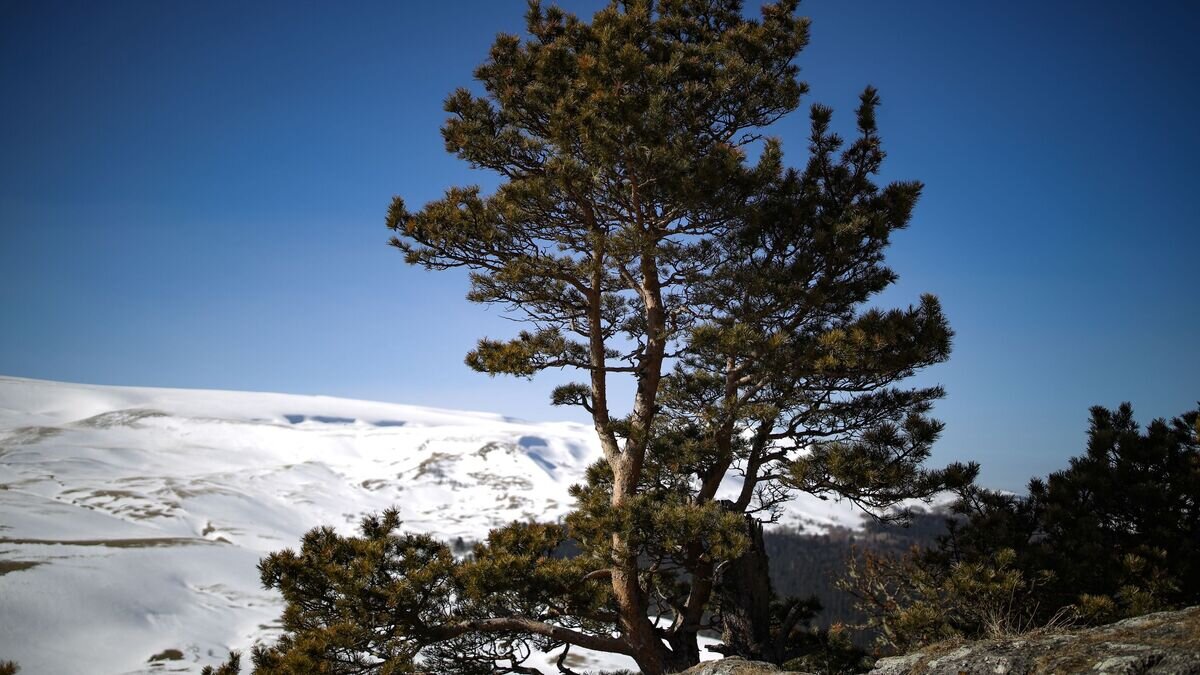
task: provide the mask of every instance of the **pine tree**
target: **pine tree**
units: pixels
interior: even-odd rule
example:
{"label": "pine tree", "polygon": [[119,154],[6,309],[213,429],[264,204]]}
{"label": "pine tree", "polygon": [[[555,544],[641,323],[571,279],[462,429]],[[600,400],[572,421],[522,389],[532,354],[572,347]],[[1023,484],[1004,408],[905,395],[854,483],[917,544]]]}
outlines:
{"label": "pine tree", "polygon": [[[431,270],[470,269],[470,301],[503,306],[530,327],[511,340],[483,338],[465,361],[480,372],[530,377],[548,368],[577,370],[583,381],[554,389],[552,401],[583,408],[593,420],[604,457],[574,490],[577,505],[564,526],[516,524],[496,531],[465,560],[455,561],[442,544],[396,532],[395,514],[367,518],[359,538],[316,529],[298,554],[287,550],[262,562],[264,583],[285,593],[284,640],[252,655],[260,672],[307,672],[322,663],[333,672],[408,672],[419,662],[439,672],[538,672],[522,664],[532,651],[578,647],[630,655],[647,674],[679,671],[698,661],[697,632],[722,629],[727,651],[779,661],[798,655],[794,633],[806,613],[803,603],[778,603],[765,579],[767,559],[759,532],[794,490],[836,496],[877,511],[970,479],[975,467],[921,468],[942,426],[927,416],[941,388],[902,386],[906,376],[948,358],[952,333],[933,295],[904,310],[862,310],[863,304],[897,279],[882,261],[891,233],[906,226],[922,187],[917,182],[874,183],[884,157],[876,127],[877,92],[866,88],[857,110],[857,135],[849,144],[832,131],[830,108],[812,106],[809,157],[803,169],[786,168],[780,142],[765,135],[767,126],[796,109],[805,90],[794,60],[808,40],[808,21],[797,15],[797,0],[777,0],[747,20],[739,0],[616,0],[589,21],[530,2],[527,39],[501,34],[476,74],[485,94],[459,89],[445,102],[449,118],[442,131],[449,152],[503,179],[494,194],[459,186],[414,213],[396,197],[386,220],[408,262]],[[625,376],[637,385],[631,401],[615,401],[608,384]],[[570,536],[582,553],[567,560],[551,555]],[[733,499],[718,499],[718,488],[731,476],[742,486]]]}
{"label": "pine tree", "polygon": [[1068,468],[1029,483],[1029,508],[1039,531],[1031,538],[1030,564],[1051,568],[1056,576],[1057,604],[1081,602],[1084,610],[1102,619],[1141,614],[1161,608],[1186,606],[1200,601],[1200,410],[1193,410],[1171,420],[1155,419],[1144,430],[1136,423],[1130,403],[1123,403],[1113,411],[1101,406],[1092,407],[1086,453],[1072,458]]}

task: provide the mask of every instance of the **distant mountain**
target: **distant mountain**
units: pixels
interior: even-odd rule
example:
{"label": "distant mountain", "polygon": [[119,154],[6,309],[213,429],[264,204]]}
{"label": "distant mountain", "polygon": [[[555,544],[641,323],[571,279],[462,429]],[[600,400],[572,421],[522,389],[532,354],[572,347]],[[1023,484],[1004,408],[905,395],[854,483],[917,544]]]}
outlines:
{"label": "distant mountain", "polygon": [[[319,524],[349,531],[364,513],[398,506],[408,528],[447,539],[481,539],[491,527],[515,520],[558,520],[570,509],[568,489],[600,455],[592,428],[576,423],[533,423],[487,414],[315,396],[219,391],[94,386],[0,377],[0,658],[17,660],[31,673],[193,672],[227,652],[271,636],[282,605],[274,594],[260,588],[255,564],[267,552],[297,545],[302,533]],[[808,498],[792,502],[780,525],[814,531],[860,523],[849,505]]]}

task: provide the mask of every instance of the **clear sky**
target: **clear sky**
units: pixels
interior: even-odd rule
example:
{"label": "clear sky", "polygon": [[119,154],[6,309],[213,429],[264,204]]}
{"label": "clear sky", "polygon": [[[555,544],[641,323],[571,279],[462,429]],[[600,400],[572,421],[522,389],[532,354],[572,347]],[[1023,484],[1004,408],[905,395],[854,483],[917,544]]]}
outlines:
{"label": "clear sky", "polygon": [[[461,359],[479,335],[506,336],[518,328],[494,311],[464,301],[465,276],[409,269],[385,242],[384,214],[393,193],[417,207],[453,184],[496,184],[444,153],[439,131],[445,94],[467,83],[497,31],[521,31],[523,1],[349,3],[123,1],[62,3],[41,1],[0,3],[0,374],[81,382],[315,393],[498,412],[530,419],[578,419],[575,411],[549,407],[550,380],[491,379],[468,370]],[[801,10],[813,18],[812,43],[799,59],[813,101],[832,105],[848,130],[856,95],[868,82],[881,89],[880,127],[889,156],[886,178],[918,178],[928,185],[910,228],[898,236],[888,259],[902,279],[880,302],[906,305],[926,290],[940,296],[957,335],[952,358],[919,378],[944,384],[950,395],[935,410],[948,426],[934,460],[978,459],[988,485],[1019,489],[1030,476],[1055,470],[1083,449],[1088,406],[1131,400],[1141,420],[1181,413],[1200,400],[1200,124],[1200,6],[1193,2],[992,2],[808,0]],[[775,128],[793,165],[805,161],[806,116],[803,109]],[[587,16],[600,3],[570,1],[563,5]]]}

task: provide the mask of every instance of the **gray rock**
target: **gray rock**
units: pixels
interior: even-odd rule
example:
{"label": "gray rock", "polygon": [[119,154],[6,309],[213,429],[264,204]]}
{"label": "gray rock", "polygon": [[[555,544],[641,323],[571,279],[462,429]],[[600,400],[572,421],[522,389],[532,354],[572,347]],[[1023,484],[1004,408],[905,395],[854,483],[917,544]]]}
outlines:
{"label": "gray rock", "polygon": [[712,661],[699,664],[685,671],[680,675],[805,675],[794,671],[781,670],[778,666],[764,662],[746,660],[739,657],[729,657],[716,661]]}
{"label": "gray rock", "polygon": [[870,675],[1025,675],[1059,673],[1103,673],[1117,675],[1200,675],[1200,606],[1176,612],[1163,612],[1130,619],[1106,626],[1072,631],[1038,631],[1008,639],[985,640],[962,644],[940,644],[903,656],[880,659]]}
{"label": "gray rock", "polygon": [[900,656],[881,658],[876,663],[871,675],[902,675],[910,672],[917,663],[926,657],[922,652],[916,652]]}

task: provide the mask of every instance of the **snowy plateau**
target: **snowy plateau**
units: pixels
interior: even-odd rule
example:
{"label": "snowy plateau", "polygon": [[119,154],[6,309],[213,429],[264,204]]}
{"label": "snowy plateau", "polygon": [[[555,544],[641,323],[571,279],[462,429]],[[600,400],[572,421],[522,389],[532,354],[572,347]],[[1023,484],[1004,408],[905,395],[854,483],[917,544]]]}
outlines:
{"label": "snowy plateau", "polygon": [[[277,635],[281,598],[260,587],[255,563],[268,552],[297,546],[304,531],[321,524],[351,533],[363,514],[398,506],[407,530],[429,533],[449,541],[482,539],[490,527],[517,520],[557,521],[571,508],[568,489],[600,455],[592,428],[584,424],[527,422],[489,414],[325,397],[245,392],[100,386],[0,377],[0,660],[17,660],[24,675],[193,672],[222,660],[228,649],[243,649]],[[816,529],[837,524],[856,527],[860,519],[849,505],[805,496],[790,503],[780,526]],[[590,654],[577,669],[633,667],[620,657]],[[534,655],[548,666],[557,655]]]}

